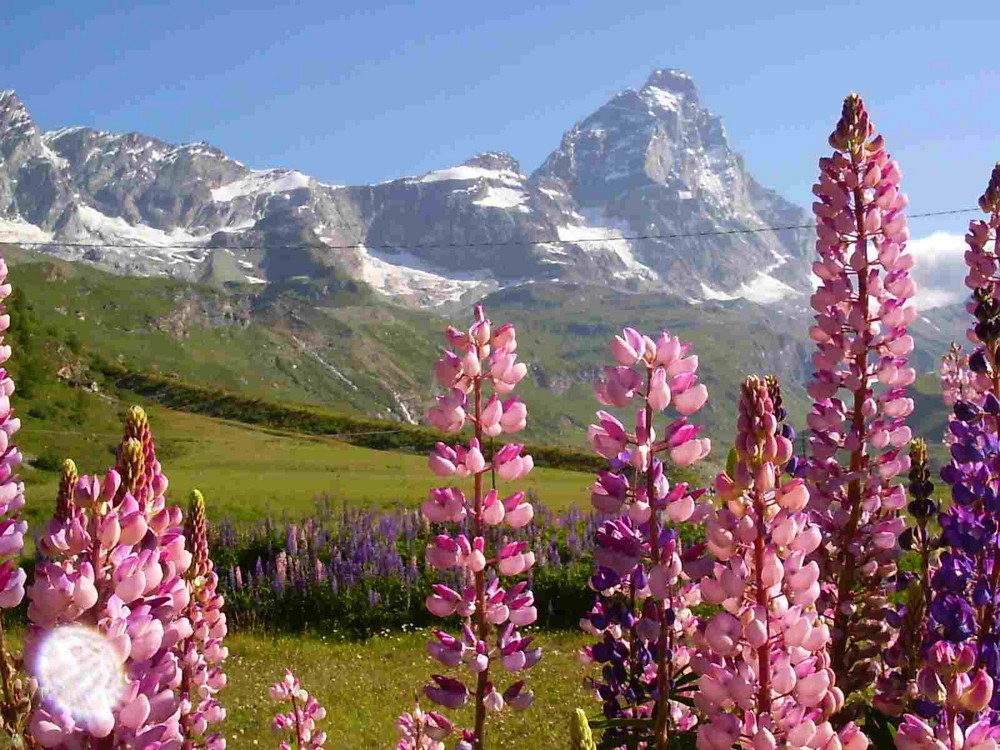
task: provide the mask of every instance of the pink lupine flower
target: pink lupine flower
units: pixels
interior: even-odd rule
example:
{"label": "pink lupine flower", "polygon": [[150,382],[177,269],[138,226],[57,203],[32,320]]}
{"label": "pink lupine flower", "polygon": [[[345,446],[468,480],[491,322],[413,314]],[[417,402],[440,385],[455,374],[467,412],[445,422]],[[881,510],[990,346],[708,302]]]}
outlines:
{"label": "pink lupine flower", "polygon": [[532,520],[534,512],[533,507],[530,503],[525,501],[526,496],[524,492],[516,492],[502,500],[505,510],[505,515],[504,520],[508,526],[515,529],[522,528],[528,524]]}
{"label": "pink lupine flower", "polygon": [[623,425],[619,420],[609,413],[601,411],[597,413],[599,423],[588,428],[588,438],[594,451],[607,458],[614,458],[625,449],[628,442],[628,437]]}
{"label": "pink lupine flower", "polygon": [[465,496],[459,489],[450,487],[430,489],[430,497],[421,505],[421,511],[427,519],[433,523],[460,522],[466,517]]}
{"label": "pink lupine flower", "polygon": [[527,373],[527,367],[525,363],[516,361],[516,356],[513,350],[503,347],[495,348],[489,360],[489,374],[493,381],[493,386],[496,393],[503,394],[510,393]]}
{"label": "pink lupine flower", "polygon": [[12,292],[11,284],[7,283],[8,269],[4,259],[0,257],[0,526],[3,530],[2,550],[0,550],[0,610],[17,607],[24,597],[26,574],[15,562],[23,547],[23,538],[28,526],[20,517],[19,512],[24,506],[24,487],[16,472],[22,459],[21,454],[13,442],[13,437],[20,428],[20,421],[14,414],[10,399],[14,392],[14,383],[3,365],[11,358],[11,346],[3,344],[3,339],[10,322],[9,316],[3,313],[4,308],[2,303]]}
{"label": "pink lupine flower", "polygon": [[532,455],[522,455],[523,446],[511,443],[507,443],[495,454],[493,462],[493,467],[498,478],[505,481],[516,481],[529,474],[534,465]]}
{"label": "pink lupine flower", "polygon": [[84,524],[84,519],[73,499],[74,492],[78,479],[77,467],[73,461],[66,459],[63,464],[56,504],[56,508],[53,518],[49,520],[39,542],[39,548],[44,555],[51,557],[76,555],[88,548],[91,541]]}
{"label": "pink lupine flower", "polygon": [[464,392],[458,388],[454,388],[446,394],[437,398],[437,404],[428,411],[428,419],[437,428],[447,433],[459,432],[466,420],[465,404],[466,396]]}
{"label": "pink lupine flower", "polygon": [[[461,582],[453,587],[436,583],[425,603],[431,613],[439,617],[459,616],[463,621],[461,638],[439,630],[427,648],[432,657],[449,666],[466,668],[473,677],[475,687],[472,692],[460,679],[435,675],[423,691],[430,700],[449,708],[459,708],[472,698],[475,709],[475,728],[463,731],[456,747],[483,750],[487,712],[501,711],[506,704],[520,709],[530,704],[530,691],[499,692],[490,679],[494,665],[527,670],[540,659],[540,650],[527,647],[530,641],[510,636],[510,627],[527,625],[538,619],[533,597],[524,581],[513,583],[508,590],[500,586],[498,575],[508,578],[525,574],[535,563],[535,554],[524,542],[501,542],[495,550],[487,551],[487,529],[503,524],[517,530],[532,521],[533,509],[522,491],[501,498],[495,488],[495,480],[516,481],[531,471],[534,462],[518,443],[506,443],[493,450],[492,438],[521,431],[526,427],[527,407],[517,396],[506,397],[527,374],[526,364],[517,361],[515,329],[509,324],[494,328],[479,305],[467,334],[449,326],[445,340],[457,351],[445,353],[434,368],[437,381],[451,391],[439,397],[427,416],[434,427],[456,433],[468,422],[475,430],[467,445],[437,443],[429,458],[429,469],[439,477],[472,478],[473,491],[470,497],[454,487],[435,488],[422,506],[423,515],[432,523],[471,523],[466,533],[439,533],[430,540],[425,551],[428,566],[439,569],[457,568]],[[400,718],[400,749],[436,747],[444,735],[427,734],[428,719],[419,711]],[[485,639],[493,626],[499,629],[497,647],[491,647]]]}
{"label": "pink lupine flower", "polygon": [[395,750],[445,750],[444,740],[448,738],[454,731],[454,725],[444,716],[436,712],[423,712],[418,705],[412,713],[404,712],[397,721],[397,729],[400,737]]}
{"label": "pink lupine flower", "polygon": [[898,450],[909,434],[903,426],[914,405],[905,391],[916,375],[905,359],[913,344],[906,328],[917,316],[911,301],[916,289],[909,275],[913,257],[907,253],[906,196],[899,192],[900,169],[886,152],[883,137],[877,136],[861,98],[853,94],[845,99],[842,116],[829,140],[835,153],[820,160],[820,179],[814,187],[819,258],[812,268],[822,283],[811,298],[817,321],[810,334],[817,345],[813,360],[816,371],[807,391],[815,401],[811,416],[810,505],[818,524],[830,530],[816,554],[825,578],[835,582],[824,589],[820,608],[834,621],[831,663],[839,687],[848,695],[876,680],[877,662],[856,656],[888,647],[893,630],[882,626],[883,598],[891,593],[899,548],[887,536],[874,536],[881,521],[898,513],[898,491],[893,488],[894,478],[908,470],[909,458]]}
{"label": "pink lupine flower", "polygon": [[505,594],[505,599],[508,609],[508,619],[515,627],[523,627],[534,623],[537,619],[537,610],[534,604],[534,598],[531,591],[519,592],[527,588],[527,583],[522,581]]}
{"label": "pink lupine flower", "polygon": [[428,564],[435,568],[445,569],[457,566],[460,556],[460,548],[458,542],[447,535],[442,534],[434,537],[426,549],[426,559]]}
{"label": "pink lupine flower", "polygon": [[[299,681],[290,670],[286,670],[285,678],[270,687],[270,696],[273,701],[289,704],[291,710],[277,714],[272,721],[272,729],[277,733],[292,732],[296,750],[318,750],[324,747],[327,733],[316,730],[316,723],[326,718],[326,711],[315,698],[302,688]],[[292,745],[284,740],[280,747],[284,750],[290,750]]]}
{"label": "pink lupine flower", "polygon": [[510,542],[498,552],[497,561],[498,570],[501,574],[507,576],[515,576],[524,573],[534,565],[535,559],[534,553],[528,549],[528,542]]}
{"label": "pink lupine flower", "polygon": [[511,434],[522,431],[526,427],[527,409],[525,404],[521,401],[519,396],[515,396],[503,402],[503,414],[499,421],[504,432]]}
{"label": "pink lupine flower", "polygon": [[459,548],[458,565],[468,569],[475,574],[485,569],[486,563],[486,559],[484,554],[485,546],[485,539],[482,537],[477,537],[470,543],[465,535],[458,535],[456,538]]}
{"label": "pink lupine flower", "polygon": [[533,667],[541,659],[541,650],[537,647],[532,647],[533,637],[521,638],[516,631],[511,630],[500,637],[500,651],[504,668],[508,671],[517,672]]}
{"label": "pink lupine flower", "polygon": [[[639,399],[634,432],[629,432],[618,418],[606,411],[600,411],[587,433],[593,450],[610,461],[609,471],[601,471],[591,489],[591,502],[600,512],[622,514],[601,524],[596,536],[595,572],[590,585],[605,597],[582,623],[586,631],[606,637],[602,643],[583,652],[583,658],[604,662],[605,683],[598,687],[608,718],[649,718],[652,727],[605,730],[604,742],[623,744],[632,741],[629,732],[653,735],[656,750],[666,748],[674,731],[690,729],[696,721],[692,712],[672,696],[671,678],[687,667],[690,656],[683,639],[695,629],[695,620],[687,608],[698,600],[696,589],[684,576],[680,541],[669,523],[685,523],[705,512],[706,504],[697,502],[702,492],[690,490],[686,484],[670,485],[660,454],[667,454],[675,466],[692,464],[705,457],[711,445],[686,418],[704,405],[708,393],[697,381],[698,358],[687,354],[691,348],[666,332],[655,340],[628,327],[610,344],[617,366],[607,367],[594,389],[599,403],[622,408]],[[658,413],[672,409],[680,418],[661,426],[654,424]],[[638,675],[637,659],[627,659],[624,654],[643,652],[646,665]]]}
{"label": "pink lupine flower", "polygon": [[636,364],[645,351],[645,346],[642,335],[632,328],[624,328],[622,336],[616,336],[612,339],[611,346],[612,354],[621,366],[630,367]]}
{"label": "pink lupine flower", "polygon": [[426,686],[424,690],[425,695],[435,703],[449,708],[456,709],[466,705],[470,693],[463,683],[455,679],[435,674],[430,677],[435,684]]}
{"label": "pink lupine flower", "polygon": [[806,560],[806,549],[796,548],[796,541],[806,538],[805,547],[811,551],[819,541],[818,528],[806,511],[809,491],[799,479],[783,476],[792,457],[791,430],[782,425],[785,416],[776,379],[749,378],[741,386],[734,467],[716,477],[716,488],[724,505],[707,524],[707,550],[715,559],[712,572],[701,580],[701,595],[706,602],[723,607],[708,622],[702,635],[703,647],[693,664],[700,675],[695,704],[706,713],[708,721],[698,729],[699,748],[824,747],[868,748],[868,740],[853,723],[836,733],[827,719],[844,703],[828,663],[829,629],[814,605],[820,595],[818,563]]}
{"label": "pink lupine flower", "polygon": [[218,591],[218,577],[209,554],[208,537],[208,525],[204,497],[199,491],[193,490],[185,532],[186,545],[191,548],[192,560],[186,578],[190,592],[190,601],[187,613],[190,632],[184,637],[178,638],[181,655],[182,679],[180,689],[181,704],[180,719],[187,740],[193,747],[202,746],[209,750],[224,750],[226,743],[220,732],[210,730],[225,719],[226,712],[216,696],[228,684],[222,665],[228,655],[228,649],[222,644],[228,631],[226,616],[223,611],[224,599]]}
{"label": "pink lupine flower", "polygon": [[439,630],[435,632],[436,641],[428,641],[427,648],[429,655],[446,666],[452,667],[460,664],[466,656],[467,647],[460,640],[443,631]]}
{"label": "pink lupine flower", "polygon": [[981,720],[964,729],[956,725],[950,733],[942,727],[936,731],[926,722],[912,715],[906,715],[896,734],[894,742],[897,750],[997,750],[1000,746],[1000,727],[996,727],[988,720]]}
{"label": "pink lupine flower", "polygon": [[438,383],[442,386],[449,389],[456,387],[459,383],[462,376],[461,358],[449,351],[445,351],[441,359],[436,362],[434,367],[435,377]]}
{"label": "pink lupine flower", "polygon": [[494,437],[502,433],[503,429],[501,423],[501,419],[503,415],[503,405],[497,395],[493,394],[483,408],[479,420],[483,433],[488,436]]}
{"label": "pink lupine flower", "polygon": [[495,489],[491,489],[486,495],[483,502],[482,517],[483,522],[488,525],[493,526],[499,525],[504,519],[505,515],[505,506]]}
{"label": "pink lupine flower", "polygon": [[595,384],[595,394],[599,402],[605,405],[622,407],[628,404],[635,394],[642,386],[641,374],[629,367],[604,367],[604,379]]}
{"label": "pink lupine flower", "polygon": [[[157,459],[145,414],[135,406],[126,414],[126,436],[119,448],[117,465],[103,479],[80,477],[70,498],[69,488],[76,467],[65,467],[55,519],[47,526],[46,543],[39,546],[46,558],[38,563],[29,596],[28,616],[31,624],[26,641],[26,661],[37,671],[41,698],[31,717],[32,734],[46,747],[77,747],[93,738],[105,738],[114,746],[178,746],[183,738],[179,718],[182,701],[176,690],[182,680],[181,649],[194,630],[186,614],[191,595],[184,578],[193,561],[180,528],[181,514],[177,506],[167,506],[162,494],[168,486]],[[83,714],[60,702],[64,679],[76,679],[71,671],[51,672],[35,657],[46,652],[47,643],[74,623],[87,623],[97,631],[90,631],[117,659],[124,687],[119,700],[107,700],[100,711]],[[215,749],[224,747],[221,739],[207,741],[205,746]],[[211,686],[221,687],[219,676]]]}
{"label": "pink lupine flower", "polygon": [[432,472],[438,476],[445,477],[455,474],[457,470],[458,460],[458,455],[456,451],[442,442],[438,442],[429,457],[429,466]]}

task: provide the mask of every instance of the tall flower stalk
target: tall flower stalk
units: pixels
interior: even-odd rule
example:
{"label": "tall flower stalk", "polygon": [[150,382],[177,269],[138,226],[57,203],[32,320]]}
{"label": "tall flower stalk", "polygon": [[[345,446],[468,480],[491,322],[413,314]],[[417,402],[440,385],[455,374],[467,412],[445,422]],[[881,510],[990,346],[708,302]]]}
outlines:
{"label": "tall flower stalk", "polygon": [[717,475],[716,489],[724,504],[707,525],[708,550],[715,562],[711,573],[700,581],[702,601],[722,608],[707,623],[699,656],[694,663],[701,677],[695,702],[709,717],[698,733],[698,747],[707,750],[728,750],[735,745],[750,750],[832,746],[864,750],[869,740],[851,723],[837,733],[828,720],[844,703],[827,655],[831,631],[814,606],[820,594],[819,565],[808,558],[821,544],[821,533],[806,510],[810,495],[802,479],[785,475],[794,448],[774,402],[781,404],[777,381],[751,377],[743,382],[740,395],[735,468]]}
{"label": "tall flower stalk", "polygon": [[453,724],[445,717],[439,713],[433,711],[425,712],[417,705],[412,712],[404,712],[397,721],[397,728],[399,737],[395,750],[445,750],[444,740],[448,738],[454,730]]}
{"label": "tall flower stalk", "polygon": [[201,492],[194,490],[191,495],[185,530],[186,542],[192,553],[192,563],[187,572],[187,579],[191,594],[187,615],[193,632],[183,643],[180,651],[182,678],[180,689],[181,707],[181,722],[184,733],[184,749],[224,750],[226,743],[220,732],[210,730],[225,719],[226,714],[217,697],[218,693],[228,683],[222,665],[228,655],[228,649],[222,644],[227,632],[226,616],[223,610],[224,598],[218,591],[218,577],[209,554],[207,517],[204,498]]}
{"label": "tall flower stalk", "polygon": [[[595,573],[590,584],[602,597],[581,625],[603,639],[584,651],[585,658],[603,664],[601,680],[594,685],[609,723],[604,724],[600,747],[615,747],[644,740],[659,750],[667,749],[673,732],[692,729],[696,719],[684,704],[673,700],[692,679],[686,637],[697,625],[688,605],[697,602],[696,588],[682,572],[682,548],[677,526],[703,512],[696,503],[705,490],[693,490],[685,483],[669,485],[664,458],[676,466],[688,466],[707,456],[711,442],[699,436],[701,427],[688,423],[687,417],[697,412],[708,398],[707,388],[697,382],[698,357],[687,355],[691,346],[664,332],[655,341],[628,327],[610,345],[618,366],[607,367],[595,390],[599,401],[606,406],[625,407],[638,402],[634,432],[629,432],[615,416],[603,410],[587,432],[593,449],[611,463],[599,474],[590,494],[596,510],[619,516],[604,523],[596,534]],[[674,412],[659,437],[655,423],[658,413]],[[646,723],[619,719],[649,719]]]}
{"label": "tall flower stalk", "polygon": [[1000,675],[1000,628],[997,621],[1000,598],[1000,560],[998,554],[1000,511],[1000,306],[997,296],[1000,280],[996,241],[1000,223],[1000,163],[994,169],[979,205],[989,218],[970,222],[965,258],[969,269],[964,283],[973,291],[968,308],[976,320],[967,337],[977,347],[968,359],[973,392],[954,393],[954,413],[949,424],[951,461],[941,469],[941,477],[950,488],[952,504],[940,514],[942,552],[940,563],[932,578],[924,664],[915,683],[920,695],[895,737],[899,750],[933,747],[949,750],[972,747],[994,750],[1000,746],[999,697],[995,688]]}
{"label": "tall flower stalk", "polygon": [[288,710],[277,713],[272,721],[272,728],[276,733],[285,734],[290,732],[294,740],[294,744],[285,739],[280,743],[279,750],[320,750],[325,746],[326,733],[317,729],[317,723],[326,717],[326,709],[302,687],[300,681],[291,671],[286,669],[284,678],[270,687],[269,693],[272,700],[280,703],[287,704]]}
{"label": "tall flower stalk", "polygon": [[883,611],[894,586],[898,553],[896,538],[903,528],[898,512],[906,504],[904,488],[892,480],[909,469],[909,458],[903,450],[912,436],[904,421],[914,407],[905,390],[916,378],[906,359],[914,345],[907,329],[917,314],[910,301],[917,289],[908,272],[914,260],[906,250],[908,232],[904,210],[907,200],[899,191],[900,169],[886,151],[882,135],[877,136],[861,98],[852,93],[844,102],[842,116],[830,138],[834,155],[820,160],[820,179],[814,187],[819,259],[812,266],[821,283],[811,300],[817,319],[810,332],[818,347],[812,360],[816,370],[807,390],[815,402],[809,415],[811,458],[808,473],[814,517],[825,537],[817,553],[823,580],[831,583],[822,591],[821,608],[832,623],[831,666],[846,697],[873,682],[878,672],[878,655],[892,641],[892,631],[884,622]]}
{"label": "tall flower stalk", "polygon": [[15,385],[4,365],[12,355],[11,347],[3,342],[5,333],[11,324],[2,302],[11,295],[11,286],[7,281],[8,270],[4,259],[0,256],[0,689],[0,728],[12,737],[22,736],[30,707],[30,693],[25,682],[18,675],[18,661],[9,650],[7,645],[3,610],[17,607],[24,597],[26,574],[19,564],[18,559],[23,550],[27,524],[19,516],[25,502],[24,487],[16,472],[22,457],[14,442],[14,437],[20,428],[20,419],[15,416],[11,401]]}
{"label": "tall flower stalk", "polygon": [[969,367],[969,357],[960,344],[952,342],[947,352],[942,356],[939,374],[944,402],[946,406],[951,407],[958,401],[973,401],[980,394],[976,386],[974,375]]}
{"label": "tall flower stalk", "polygon": [[[526,542],[508,539],[502,528],[519,529],[531,522],[533,510],[522,491],[500,498],[495,481],[517,481],[533,468],[533,460],[518,443],[507,443],[495,449],[494,437],[521,431],[526,423],[527,409],[517,396],[507,397],[527,372],[526,364],[517,362],[515,329],[510,323],[494,329],[480,305],[476,307],[472,326],[466,333],[449,326],[445,337],[451,348],[435,365],[436,379],[448,390],[428,412],[431,423],[446,432],[456,433],[471,423],[474,435],[466,446],[438,443],[430,455],[429,467],[439,477],[473,477],[473,493],[470,499],[456,486],[433,489],[421,509],[432,524],[464,524],[463,530],[453,533],[440,532],[426,548],[426,561],[431,567],[453,572],[448,582],[435,585],[426,607],[439,617],[459,616],[463,623],[458,635],[438,630],[427,648],[432,656],[447,667],[462,665],[473,675],[474,724],[465,741],[475,750],[484,749],[487,711],[500,711],[506,704],[518,710],[530,707],[534,696],[520,679],[501,692],[494,685],[499,665],[514,674],[533,667],[542,656],[532,637],[524,637],[516,630],[537,620],[532,594],[524,580],[505,588],[500,581],[520,576],[532,568],[536,558]],[[436,673],[424,691],[429,700],[449,708],[457,708],[469,702],[470,690],[462,680]]]}
{"label": "tall flower stalk", "polygon": [[125,436],[119,447],[117,464],[104,478],[80,477],[69,493],[69,480],[76,468],[67,463],[55,514],[38,546],[46,557],[38,563],[29,596],[26,660],[39,683],[39,701],[29,726],[34,740],[44,748],[87,748],[101,750],[122,747],[180,746],[183,737],[179,721],[180,701],[175,689],[182,679],[177,648],[193,631],[185,614],[190,598],[184,575],[192,561],[182,533],[180,508],[165,504],[167,481],[160,470],[145,414],[135,406],[126,415]]}
{"label": "tall flower stalk", "polygon": [[887,611],[886,615],[897,632],[895,640],[884,656],[887,669],[878,679],[873,705],[885,714],[896,716],[922,702],[916,687],[916,676],[921,664],[928,633],[928,612],[932,599],[932,577],[937,566],[936,556],[939,540],[929,527],[938,514],[938,506],[933,497],[934,486],[931,481],[927,445],[923,439],[914,439],[911,444],[907,510],[914,523],[900,537],[900,544],[903,549],[917,553],[919,561],[916,572],[899,576],[904,603],[896,609]]}

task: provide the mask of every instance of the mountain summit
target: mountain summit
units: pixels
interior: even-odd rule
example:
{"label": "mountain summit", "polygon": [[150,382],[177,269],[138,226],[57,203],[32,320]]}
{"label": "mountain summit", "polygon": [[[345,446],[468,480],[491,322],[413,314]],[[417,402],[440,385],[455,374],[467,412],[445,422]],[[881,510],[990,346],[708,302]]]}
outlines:
{"label": "mountain summit", "polygon": [[[691,77],[676,70],[656,70],[641,89],[624,91],[566,133],[559,148],[550,155],[535,174],[537,181],[558,185],[571,195],[591,222],[619,226],[632,235],[670,235],[733,230],[806,222],[806,213],[759,185],[746,171],[740,157],[731,150],[722,121],[702,105]],[[696,297],[724,299],[741,296],[763,302],[806,288],[808,270],[804,260],[811,249],[799,234],[757,233],[740,235],[697,237],[637,242],[634,251],[637,260],[653,270],[670,287],[681,281],[675,290]]]}
{"label": "mountain summit", "polygon": [[88,262],[123,273],[221,280],[260,284],[299,276],[349,275],[396,299],[422,307],[475,298],[489,291],[535,281],[602,281],[624,290],[670,292],[692,300],[745,298],[766,303],[808,291],[807,243],[801,234],[768,232],[675,237],[806,222],[805,212],[754,181],[730,146],[721,120],[702,105],[694,82],[682,71],[657,69],[640,89],[624,91],[565,133],[560,146],[529,176],[512,156],[499,152],[480,154],[457,166],[374,185],[336,187],[291,169],[252,170],[205,143],[175,146],[138,133],[117,134],[76,127],[41,134],[14,91],[0,92],[0,240],[31,243],[52,254]]}

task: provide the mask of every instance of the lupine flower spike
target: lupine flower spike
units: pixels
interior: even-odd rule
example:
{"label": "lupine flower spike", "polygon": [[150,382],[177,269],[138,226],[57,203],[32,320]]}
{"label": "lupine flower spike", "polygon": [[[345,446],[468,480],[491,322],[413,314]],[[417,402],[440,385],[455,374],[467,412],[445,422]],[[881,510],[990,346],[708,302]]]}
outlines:
{"label": "lupine flower spike", "polygon": [[3,342],[4,335],[10,324],[10,316],[5,313],[2,303],[11,293],[11,286],[7,281],[7,265],[0,257],[0,611],[16,607],[24,597],[26,575],[16,562],[24,546],[23,538],[28,525],[18,515],[24,504],[24,487],[17,475],[17,468],[21,462],[21,454],[12,440],[20,427],[20,420],[15,415],[10,401],[15,389],[13,381],[3,366],[11,358],[11,347]]}
{"label": "lupine flower spike", "polygon": [[284,739],[279,746],[279,750],[317,750],[324,747],[326,739],[326,733],[316,728],[317,723],[325,718],[326,711],[313,696],[303,689],[298,679],[291,671],[286,669],[284,678],[270,687],[270,696],[273,701],[288,704],[289,710],[277,713],[272,722],[272,729],[277,733],[291,733],[295,744]]}
{"label": "lupine flower spike", "polygon": [[[952,342],[947,352],[942,356],[940,369],[939,373],[943,399],[946,406],[952,408],[957,401],[976,401],[981,399],[983,394],[979,387],[988,384],[974,374],[969,366],[969,356],[958,343]],[[952,436],[948,432],[945,438],[946,442],[951,442]]]}
{"label": "lupine flower spike", "polygon": [[951,461],[941,469],[941,478],[950,486],[952,504],[940,516],[942,550],[940,565],[931,578],[932,590],[924,665],[917,674],[916,689],[920,692],[895,739],[900,750],[934,747],[949,750],[972,747],[994,749],[1000,745],[1000,723],[997,719],[1000,697],[994,687],[1000,677],[1000,632],[997,609],[1000,596],[1000,560],[998,556],[998,522],[1000,518],[1000,477],[997,466],[1000,450],[1000,304],[996,296],[998,285],[997,231],[1000,227],[1000,163],[979,203],[989,219],[971,221],[966,239],[967,285],[972,291],[969,308],[977,321],[967,334],[977,349],[968,358],[978,396],[972,401],[957,399],[949,428],[954,438],[950,447]]}
{"label": "lupine flower spike", "polygon": [[[971,370],[969,356],[958,343],[953,342],[946,353],[942,357],[940,371],[940,381],[944,403],[949,409],[948,422],[943,439],[945,445],[951,445],[956,439],[950,428],[951,422],[955,419],[954,406],[959,401],[967,402],[981,407],[986,393],[990,388],[989,379]],[[969,313],[975,314],[975,303],[969,303]]]}
{"label": "lupine flower spike", "polygon": [[[595,572],[590,586],[602,596],[580,626],[603,639],[582,651],[582,659],[602,664],[601,680],[593,683],[607,719],[600,743],[608,748],[645,742],[659,750],[669,747],[673,733],[691,730],[696,720],[685,695],[693,683],[686,640],[697,624],[689,607],[698,603],[697,588],[683,570],[684,555],[677,525],[702,519],[709,506],[699,500],[705,490],[691,488],[682,481],[672,486],[667,475],[667,465],[686,467],[706,457],[712,445],[688,419],[704,405],[708,396],[705,386],[697,382],[698,358],[676,337],[664,332],[655,341],[628,327],[610,343],[617,365],[604,368],[604,376],[596,385],[596,397],[605,406],[623,407],[638,401],[634,433],[608,411],[600,411],[588,434],[593,450],[609,460],[609,469],[600,473],[590,492],[595,509],[617,517],[602,524],[596,535]],[[672,415],[659,434],[655,419],[661,412]]]}
{"label": "lupine flower spike", "polygon": [[24,597],[26,574],[17,561],[23,549],[27,524],[19,517],[25,501],[24,487],[16,472],[22,458],[13,438],[20,428],[20,419],[15,416],[11,401],[15,388],[14,383],[4,365],[12,355],[11,346],[2,342],[11,320],[2,303],[12,292],[11,286],[7,281],[8,270],[4,259],[0,256],[0,689],[0,731],[6,731],[10,737],[22,736],[31,698],[27,683],[17,674],[18,662],[8,650],[4,628],[3,610],[17,607]]}
{"label": "lupine flower spike", "polygon": [[524,541],[509,540],[504,530],[519,530],[531,521],[534,510],[521,491],[500,498],[495,481],[517,481],[533,468],[533,460],[518,443],[508,442],[493,450],[493,438],[519,432],[525,427],[527,412],[524,403],[510,394],[527,372],[526,364],[517,361],[515,328],[509,323],[494,329],[480,305],[476,307],[472,327],[466,333],[449,326],[445,337],[453,351],[446,351],[435,367],[436,379],[447,391],[427,413],[432,424],[445,432],[458,433],[467,422],[473,426],[474,436],[468,443],[451,446],[438,442],[429,459],[430,471],[441,477],[472,477],[474,490],[469,498],[455,486],[434,489],[421,508],[429,523],[464,523],[463,531],[448,534],[443,527],[426,549],[427,564],[436,569],[457,571],[456,584],[437,583],[427,601],[428,610],[440,617],[458,616],[463,622],[458,635],[439,630],[428,645],[429,654],[447,667],[462,665],[473,675],[474,686],[471,691],[461,679],[435,674],[423,693],[433,702],[454,710],[473,700],[476,724],[459,741],[476,750],[485,748],[486,712],[497,712],[508,706],[518,711],[530,707],[534,694],[518,679],[501,691],[494,685],[498,666],[514,674],[534,667],[542,655],[532,636],[522,636],[517,629],[532,624],[538,616],[527,580],[501,586],[502,578],[515,578],[528,572],[535,563],[535,554]]}
{"label": "lupine flower spike", "polygon": [[868,740],[853,723],[837,732],[828,720],[844,703],[827,655],[831,631],[814,606],[820,594],[819,565],[809,558],[821,542],[821,533],[806,511],[810,495],[802,479],[785,475],[793,450],[791,431],[780,423],[775,401],[781,402],[776,381],[749,377],[741,388],[734,469],[717,475],[716,491],[724,503],[707,525],[708,550],[714,563],[709,574],[700,581],[703,602],[722,608],[708,620],[700,639],[703,644],[692,664],[700,676],[695,703],[709,718],[698,730],[698,747],[705,750],[796,748],[840,747],[856,750],[868,748]]}
{"label": "lupine flower spike", "polygon": [[920,439],[914,439],[910,445],[909,498],[907,511],[915,523],[900,536],[900,544],[903,549],[918,553],[920,562],[916,573],[901,574],[899,580],[904,599],[902,606],[894,610],[887,610],[887,616],[897,630],[895,642],[885,653],[884,660],[888,669],[879,677],[874,705],[885,714],[897,716],[920,700],[916,690],[916,675],[921,663],[921,656],[927,637],[928,608],[932,599],[931,577],[936,567],[938,539],[930,532],[929,523],[938,516],[938,507],[933,497],[934,486],[930,479],[927,443]]}
{"label": "lupine flower spike", "polygon": [[811,300],[816,322],[809,333],[818,346],[812,360],[816,369],[807,391],[815,401],[807,422],[811,430],[810,505],[825,540],[814,555],[821,566],[821,611],[832,620],[831,664],[838,685],[848,697],[876,679],[878,654],[892,641],[892,629],[884,625],[883,610],[895,584],[898,534],[904,529],[898,512],[906,504],[904,488],[892,480],[909,469],[909,458],[903,450],[912,436],[904,421],[914,407],[905,389],[915,380],[915,370],[906,363],[914,342],[907,329],[917,315],[911,301],[917,289],[909,273],[914,258],[907,251],[906,198],[899,190],[900,172],[871,123],[861,98],[854,94],[846,97],[841,118],[829,140],[835,153],[820,160],[820,179],[814,187],[819,257],[812,268],[820,283]]}
{"label": "lupine flower spike", "polygon": [[445,741],[454,731],[454,726],[448,719],[439,713],[433,711],[425,712],[417,705],[413,712],[404,712],[397,721],[397,727],[399,734],[399,740],[396,746],[396,750],[445,750]]}
{"label": "lupine flower spike", "polygon": [[182,643],[181,652],[182,682],[180,688],[182,727],[189,747],[210,750],[224,750],[226,742],[219,731],[209,730],[224,720],[226,713],[216,696],[228,681],[221,666],[228,655],[228,649],[222,644],[227,632],[226,614],[222,611],[224,600],[218,590],[218,577],[209,554],[207,521],[204,497],[198,490],[193,490],[185,530],[185,537],[194,557],[186,575],[190,591],[190,601],[187,614],[193,633]]}
{"label": "lupine flower spike", "polygon": [[167,481],[160,469],[144,412],[134,406],[126,416],[126,435],[119,447],[117,465],[103,478],[80,476],[69,499],[66,490],[75,468],[67,463],[56,512],[38,545],[45,558],[39,561],[29,595],[26,662],[38,682],[40,698],[29,725],[34,742],[45,748],[98,747],[179,747],[183,739],[179,721],[180,699],[175,691],[182,678],[178,646],[193,633],[185,613],[191,596],[184,578],[191,561],[180,525],[181,509],[165,504]]}

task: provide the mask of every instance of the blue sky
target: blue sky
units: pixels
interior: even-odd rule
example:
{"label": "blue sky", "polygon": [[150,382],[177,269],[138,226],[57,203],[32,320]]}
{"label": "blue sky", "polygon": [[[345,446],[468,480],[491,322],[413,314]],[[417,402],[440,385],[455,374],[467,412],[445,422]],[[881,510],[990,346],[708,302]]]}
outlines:
{"label": "blue sky", "polygon": [[[557,145],[562,133],[624,87],[638,87],[655,67],[678,67],[692,74],[710,108],[723,117],[733,143],[760,181],[807,206],[817,158],[828,150],[824,140],[838,117],[842,96],[851,89],[861,92],[902,166],[914,213],[973,206],[1000,151],[1000,58],[996,54],[1000,7],[989,3],[874,2],[838,5],[803,2],[792,12],[790,3],[650,2],[494,3],[434,1],[371,6],[351,0],[253,3],[209,2],[3,2],[0,88],[16,88],[43,129],[79,123],[115,131],[139,130],[172,141],[206,140],[253,167],[290,166],[334,183],[374,182],[454,164],[484,150],[509,150],[529,172]],[[914,221],[914,235],[961,230],[968,217]]]}

